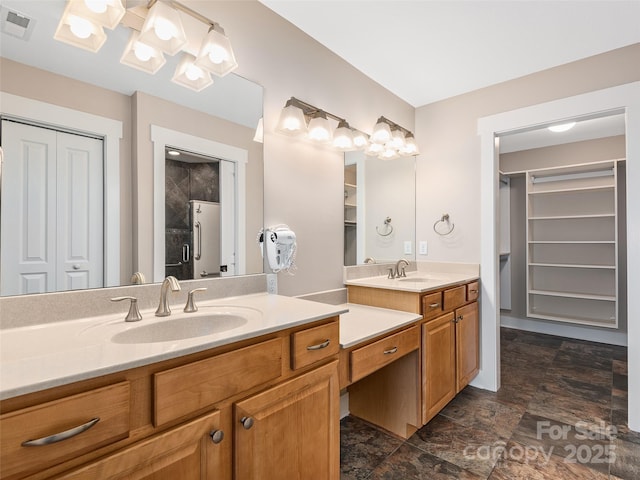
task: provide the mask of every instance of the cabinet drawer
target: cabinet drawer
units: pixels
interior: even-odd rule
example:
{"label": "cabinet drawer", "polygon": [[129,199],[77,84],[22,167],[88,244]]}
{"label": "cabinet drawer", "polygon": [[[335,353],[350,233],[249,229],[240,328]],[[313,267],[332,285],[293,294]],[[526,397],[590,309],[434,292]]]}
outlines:
{"label": "cabinet drawer", "polygon": [[[0,466],[1,477],[5,478],[19,473],[24,475],[47,468],[119,440],[126,438],[129,434],[130,386],[128,381],[97,389],[5,414],[0,417],[1,431]],[[36,445],[26,446],[23,442],[36,440]],[[97,418],[97,422],[91,422]]]}
{"label": "cabinet drawer", "polygon": [[403,356],[419,348],[419,327],[415,326],[355,350],[350,353],[350,364],[351,368],[350,379],[353,383]]}
{"label": "cabinet drawer", "polygon": [[473,301],[478,299],[479,291],[479,282],[475,281],[477,282],[473,282],[466,285],[467,290],[466,291],[466,298],[467,302]]}
{"label": "cabinet drawer", "polygon": [[440,315],[443,311],[442,296],[442,292],[436,292],[438,293],[429,294],[422,296],[422,314],[424,319],[434,318]]}
{"label": "cabinet drawer", "polygon": [[466,303],[466,298],[467,292],[466,285],[462,285],[462,286],[449,289],[443,292],[443,310],[448,311],[456,308]]}
{"label": "cabinet drawer", "polygon": [[335,321],[330,323],[296,332],[291,335],[291,342],[292,346],[291,353],[291,368],[294,370],[301,368],[339,353],[339,322]]}
{"label": "cabinet drawer", "polygon": [[277,338],[250,346],[154,374],[154,424],[158,426],[208,407],[224,399],[279,377],[282,373],[283,339]]}

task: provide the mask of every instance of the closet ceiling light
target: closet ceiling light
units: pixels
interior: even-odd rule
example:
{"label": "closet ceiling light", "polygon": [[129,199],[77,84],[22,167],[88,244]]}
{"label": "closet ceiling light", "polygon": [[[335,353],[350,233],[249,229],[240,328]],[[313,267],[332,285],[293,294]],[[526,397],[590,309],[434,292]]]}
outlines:
{"label": "closet ceiling light", "polygon": [[191,89],[197,92],[200,91],[213,83],[213,81],[209,72],[199,67],[196,63],[196,57],[185,52],[182,59],[177,67],[174,75],[171,81]]}
{"label": "closet ceiling light", "polygon": [[566,123],[549,126],[548,129],[549,130],[556,133],[564,132],[569,130],[575,126],[577,122],[570,122]]}
{"label": "closet ceiling light", "polygon": [[[186,55],[181,61],[172,79],[176,83],[194,90],[199,91],[213,83],[210,72],[222,77],[238,67],[230,42],[221,26],[175,0],[149,0],[146,6],[137,5],[127,9],[123,6],[123,0],[68,0],[54,36],[58,40],[94,52],[98,51],[107,39],[103,28],[113,29],[120,24],[133,30],[130,39],[120,61],[124,64],[152,74],[158,71],[165,63],[163,52],[171,56],[183,50]],[[197,21],[187,23],[187,17],[180,17],[183,13]],[[183,18],[190,28],[185,31],[182,20]],[[209,32],[202,38],[203,32],[206,28]],[[200,45],[200,51],[193,51]]]}

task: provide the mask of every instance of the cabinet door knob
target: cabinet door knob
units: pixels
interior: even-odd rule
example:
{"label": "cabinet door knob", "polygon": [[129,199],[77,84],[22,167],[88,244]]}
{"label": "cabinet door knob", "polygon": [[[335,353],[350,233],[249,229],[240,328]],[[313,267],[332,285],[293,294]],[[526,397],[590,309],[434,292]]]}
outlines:
{"label": "cabinet door knob", "polygon": [[459,322],[463,320],[463,315],[459,315],[461,316],[458,316],[456,320],[458,321],[456,322]]}
{"label": "cabinet door knob", "polygon": [[246,430],[251,429],[254,423],[254,419],[251,417],[243,417],[239,420],[242,425]]}
{"label": "cabinet door knob", "polygon": [[221,430],[213,430],[209,434],[214,444],[218,444],[223,440],[224,436],[224,432]]}

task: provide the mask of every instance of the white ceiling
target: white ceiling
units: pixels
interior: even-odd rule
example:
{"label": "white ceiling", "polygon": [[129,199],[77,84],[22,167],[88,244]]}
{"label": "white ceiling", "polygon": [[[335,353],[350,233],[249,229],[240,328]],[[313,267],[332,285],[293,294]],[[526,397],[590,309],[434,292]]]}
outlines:
{"label": "white ceiling", "polygon": [[410,0],[340,0],[259,0],[265,5],[292,23],[384,87],[416,107],[628,45],[640,42],[640,0],[528,0]]}

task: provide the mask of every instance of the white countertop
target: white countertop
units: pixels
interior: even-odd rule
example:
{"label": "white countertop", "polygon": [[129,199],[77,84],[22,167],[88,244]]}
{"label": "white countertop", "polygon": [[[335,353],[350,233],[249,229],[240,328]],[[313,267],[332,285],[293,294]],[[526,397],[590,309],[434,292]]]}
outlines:
{"label": "white countertop", "polygon": [[466,272],[439,272],[429,273],[422,271],[412,271],[407,273],[407,277],[390,279],[383,275],[347,280],[343,283],[347,285],[362,286],[366,287],[422,293],[454,285],[473,281],[479,278],[477,275]]}
{"label": "white countertop", "polygon": [[348,313],[342,314],[340,321],[340,343],[342,348],[348,348],[363,342],[392,331],[421,319],[422,315],[413,313],[349,303],[342,306],[348,309]]}
{"label": "white countertop", "polygon": [[155,322],[178,320],[188,315],[175,307],[171,317],[155,318],[153,310],[142,310],[143,321],[135,322],[124,322],[125,308],[122,314],[0,330],[0,400],[28,393],[182,356],[345,313],[348,308],[344,305],[332,305],[265,293],[261,293],[198,303],[200,316],[215,311],[244,309],[251,319],[246,323],[222,332],[191,338],[151,343],[116,343],[111,339],[116,334]]}

